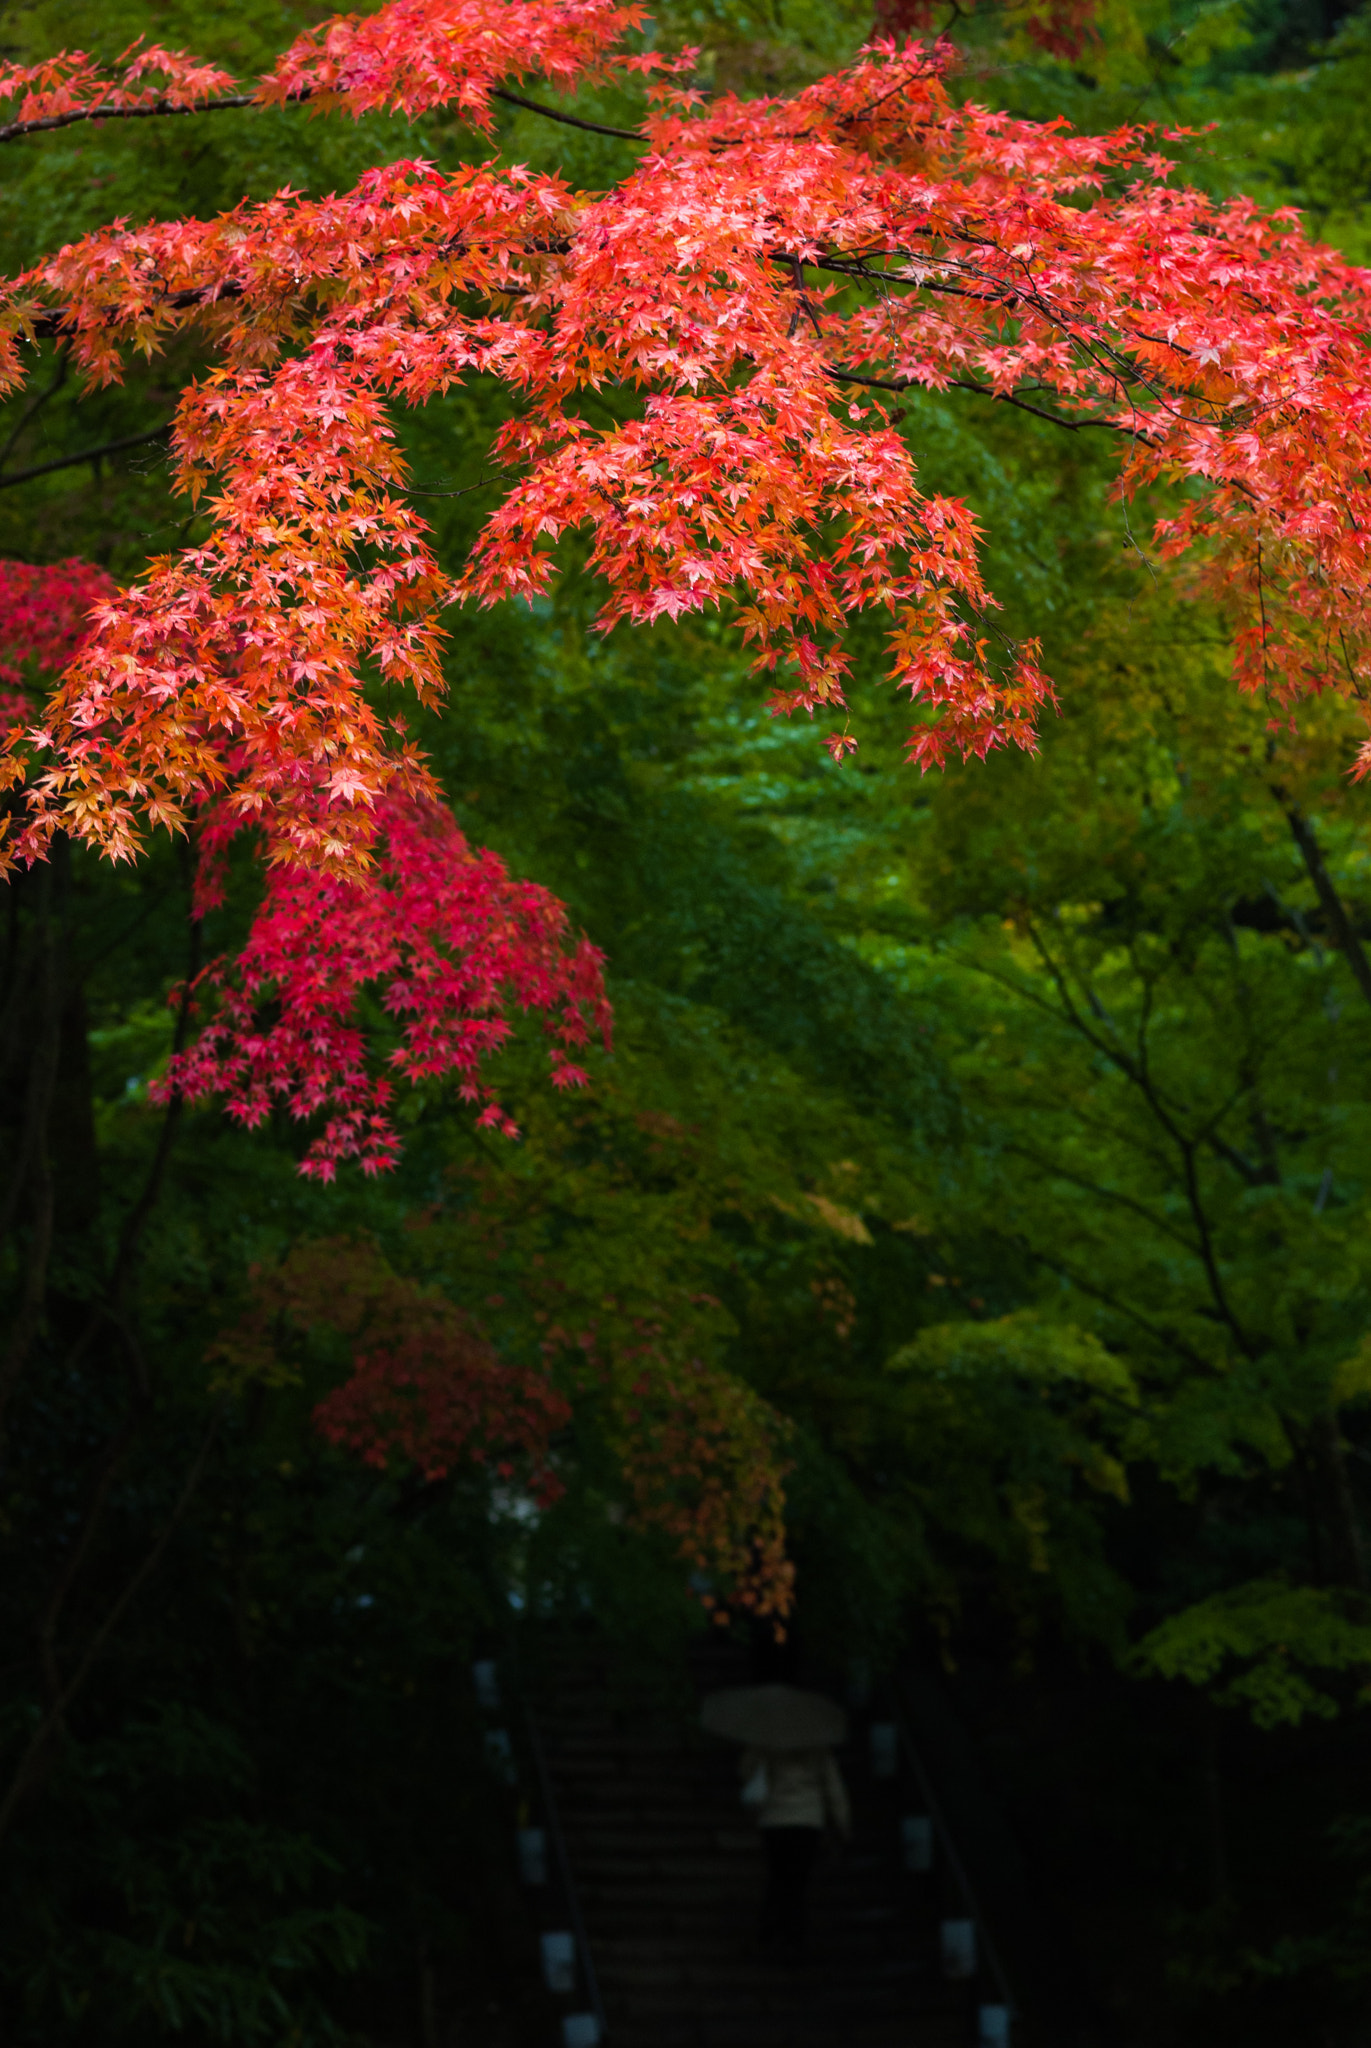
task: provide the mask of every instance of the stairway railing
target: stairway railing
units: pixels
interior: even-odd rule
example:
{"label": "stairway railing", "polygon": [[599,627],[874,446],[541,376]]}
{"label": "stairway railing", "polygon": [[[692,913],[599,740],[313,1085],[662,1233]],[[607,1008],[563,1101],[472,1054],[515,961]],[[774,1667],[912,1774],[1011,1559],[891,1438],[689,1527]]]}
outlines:
{"label": "stairway railing", "polygon": [[607,2024],[583,1913],[557,1804],[554,1786],[533,1707],[520,1684],[520,1694],[530,1752],[533,1758],[545,1828],[553,1851],[569,1916],[587,1999],[596,2021],[600,2043],[607,2040]]}
{"label": "stairway railing", "polygon": [[974,1922],[981,1975],[988,1979],[998,2002],[1004,2006],[1012,2022],[1019,2014],[1009,1981],[965,1863],[960,1855],[944,1810],[902,1707],[897,1704],[891,1716],[897,1728],[901,1750],[913,1777],[930,1820],[946,1867],[965,1908],[965,1916]]}

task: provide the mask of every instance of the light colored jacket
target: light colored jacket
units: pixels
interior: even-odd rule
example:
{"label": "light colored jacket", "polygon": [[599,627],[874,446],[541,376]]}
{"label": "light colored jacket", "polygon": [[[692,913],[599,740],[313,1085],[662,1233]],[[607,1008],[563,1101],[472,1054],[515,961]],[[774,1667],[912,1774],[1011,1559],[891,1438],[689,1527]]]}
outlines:
{"label": "light colored jacket", "polygon": [[759,1804],[752,1802],[760,1827],[832,1827],[845,1836],[850,1832],[851,1816],[847,1791],[830,1749],[776,1752],[749,1748],[741,1760],[740,1775],[750,1788],[759,1771],[765,1773],[765,1795]]}

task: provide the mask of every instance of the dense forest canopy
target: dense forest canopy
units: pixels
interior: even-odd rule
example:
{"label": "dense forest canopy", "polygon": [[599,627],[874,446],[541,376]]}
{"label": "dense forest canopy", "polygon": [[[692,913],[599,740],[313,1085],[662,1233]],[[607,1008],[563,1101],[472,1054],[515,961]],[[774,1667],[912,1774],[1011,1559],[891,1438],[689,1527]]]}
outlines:
{"label": "dense forest canopy", "polygon": [[[4,1686],[0,2009],[14,2041],[341,2042],[407,2014],[435,1957],[458,2004],[500,1999],[500,1837],[466,1673],[477,1649],[585,1614],[652,1656],[704,1625],[790,1630],[830,1664],[932,1656],[957,1678],[985,1739],[1088,1715],[1127,1907],[1095,1925],[1138,2042],[1361,2038],[1371,1873],[1360,1745],[1371,1649],[1366,1529],[1371,889],[1365,787],[1369,17],[1300,0],[955,8],[771,5],[400,4],[343,27],[294,4],[37,4],[5,13],[0,585],[8,879],[0,989]],[[1067,1769],[1047,1735],[1012,1784]]]}

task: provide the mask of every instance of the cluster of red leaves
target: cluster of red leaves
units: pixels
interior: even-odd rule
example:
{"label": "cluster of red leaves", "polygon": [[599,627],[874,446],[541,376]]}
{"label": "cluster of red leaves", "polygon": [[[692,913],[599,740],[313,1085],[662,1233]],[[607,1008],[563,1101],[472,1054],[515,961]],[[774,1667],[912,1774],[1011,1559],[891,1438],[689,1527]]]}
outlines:
{"label": "cluster of red leaves", "polygon": [[489,126],[491,90],[503,79],[533,72],[565,88],[619,70],[650,72],[668,68],[659,56],[627,54],[614,48],[626,34],[642,25],[646,9],[635,0],[620,6],[605,0],[414,0],[391,0],[372,17],[338,17],[301,36],[257,87],[258,97],[267,104],[306,99],[323,111],[340,108],[356,116],[381,108],[413,116],[439,104],[453,104],[472,125]]}
{"label": "cluster of red leaves", "polygon": [[319,1328],[340,1334],[352,1346],[352,1375],[317,1404],[314,1422],[327,1440],[382,1470],[396,1460],[416,1467],[425,1480],[438,1481],[463,1462],[491,1466],[505,1479],[519,1471],[537,1500],[549,1504],[563,1490],[551,1463],[551,1440],[571,1419],[567,1401],[541,1373],[504,1362],[451,1302],[392,1271],[373,1244],[330,1239],[298,1247],[279,1267],[252,1269],[250,1306],[236,1327],[218,1338],[208,1354],[221,1382],[237,1387],[253,1380],[278,1383],[300,1377],[290,1358],[300,1340]]}
{"label": "cluster of red leaves", "polygon": [[723,1624],[737,1611],[770,1620],[779,1630],[793,1603],[794,1565],[786,1555],[784,1426],[780,1417],[743,1382],[692,1357],[679,1365],[658,1354],[632,1383],[620,1408],[619,1445],[635,1525],[670,1538],[683,1562],[703,1577],[700,1601]]}
{"label": "cluster of red leaves", "polygon": [[586,1390],[607,1403],[608,1434],[628,1491],[628,1526],[666,1538],[691,1576],[702,1604],[722,1625],[739,1612],[770,1620],[779,1637],[793,1602],[795,1567],[786,1555],[785,1492],[789,1427],[779,1413],[742,1381],[695,1355],[688,1317],[670,1330],[644,1317],[616,1315],[617,1304],[607,1300],[591,1327],[576,1331],[545,1321],[542,1349],[550,1367],[561,1361]]}
{"label": "cluster of red leaves", "polygon": [[140,49],[141,37],[118,59],[120,69],[110,70],[84,52],[72,50],[31,66],[0,62],[0,100],[20,99],[16,121],[24,126],[47,127],[102,113],[157,110],[178,111],[197,107],[235,84],[231,75],[218,67],[157,46]]}
{"label": "cluster of red leaves", "polygon": [[[656,55],[629,55],[614,47],[644,20],[644,8],[634,0],[619,6],[611,0],[391,0],[370,18],[336,17],[300,35],[242,101],[268,105],[304,100],[321,113],[341,107],[357,118],[380,107],[413,116],[438,103],[452,103],[473,125],[488,126],[490,92],[502,78],[533,72],[565,86],[616,70],[649,72],[672,68]],[[32,66],[0,62],[0,99],[20,99],[14,128],[39,130],[81,119],[190,111],[212,103],[238,83],[222,68],[158,46],[140,49],[141,37],[109,68],[80,51],[65,52]]]}
{"label": "cluster of red leaves", "polygon": [[785,1424],[751,1389],[668,1343],[664,1331],[639,1320],[625,1345],[605,1344],[603,1332],[544,1331],[545,1372],[504,1362],[461,1310],[436,1292],[394,1272],[370,1241],[334,1239],[299,1245],[279,1266],[252,1268],[248,1309],[208,1350],[217,1383],[226,1388],[297,1383],[311,1333],[335,1333],[347,1342],[353,1363],[349,1377],[317,1403],[313,1417],[323,1437],[380,1470],[400,1462],[434,1482],[464,1464],[487,1466],[504,1480],[517,1476],[541,1505],[551,1505],[562,1492],[551,1448],[573,1411],[551,1375],[568,1367],[586,1391],[611,1394],[611,1434],[622,1463],[634,1527],[669,1539],[684,1566],[710,1582],[699,1597],[723,1621],[732,1610],[766,1617],[780,1630],[793,1601],[794,1569],[784,1553]]}
{"label": "cluster of red leaves", "polygon": [[298,1120],[325,1116],[301,1166],[304,1174],[331,1181],[340,1160],[356,1158],[368,1174],[393,1165],[400,1146],[391,1117],[392,1082],[373,1070],[358,1004],[369,987],[399,1028],[399,1042],[389,1056],[390,1072],[411,1084],[456,1074],[462,1099],[483,1104],[476,1123],[515,1136],[516,1127],[478,1076],[483,1061],[510,1038],[510,1008],[544,1012],[553,1084],[560,1089],[585,1083],[585,1074],[568,1056],[598,1028],[608,1039],[609,1012],[602,985],[602,955],[585,940],[570,944],[565,909],[546,889],[513,879],[493,853],[470,848],[449,812],[430,802],[390,794],[380,803],[376,866],[364,877],[290,865],[274,866],[247,943],[235,963],[217,963],[200,978],[218,997],[216,1013],[191,1047],[173,1058],[159,1093],[177,1091],[193,1102],[219,1093],[230,1115],[253,1128],[281,1104]]}
{"label": "cluster of red leaves", "polygon": [[[113,594],[114,586],[108,574],[75,557],[46,567],[0,559],[0,729],[32,723],[40,700],[39,689],[50,687],[88,635],[93,606]],[[19,743],[19,732],[11,734],[12,743]]]}
{"label": "cluster of red leaves", "polygon": [[[304,861],[364,862],[383,790],[420,774],[363,690],[376,670],[431,701],[440,693],[438,612],[447,601],[535,595],[550,582],[558,536],[579,529],[605,586],[602,626],[731,604],[764,670],[786,669],[775,708],[845,710],[847,621],[864,608],[888,615],[891,676],[922,707],[909,750],[921,766],[1033,737],[1035,715],[1052,694],[1033,645],[997,641],[971,509],[920,489],[909,450],[861,387],[966,387],[1115,435],[1124,490],[1158,479],[1197,485],[1161,531],[1168,551],[1196,550],[1239,617],[1238,679],[1282,704],[1330,685],[1361,693],[1370,677],[1367,274],[1307,242],[1293,217],[1180,189],[1143,130],[1095,138],[951,103],[936,54],[884,45],[788,100],[701,100],[669,83],[653,87],[639,164],[613,191],[588,195],[519,167],[392,164],[323,202],[283,195],[218,219],[103,229],[10,282],[0,308],[0,375],[19,381],[26,333],[57,319],[88,379],[116,379],[127,356],[196,323],[218,363],[184,395],[172,445],[181,483],[195,497],[211,489],[212,534],[111,600],[48,710],[46,771],[33,780],[15,854],[32,859],[58,824],[125,855],[145,822],[177,825],[210,790]],[[500,0],[395,0],[364,24],[333,23],[294,47],[279,86],[355,107],[485,106],[494,63],[550,65],[561,84],[615,60],[602,42],[628,19],[593,0],[564,0],[535,54],[541,11]],[[407,493],[388,408],[424,402],[477,372],[500,378],[521,402],[496,451],[514,479],[458,578],[444,574]],[[590,422],[581,400],[608,388],[634,401],[621,425]]]}

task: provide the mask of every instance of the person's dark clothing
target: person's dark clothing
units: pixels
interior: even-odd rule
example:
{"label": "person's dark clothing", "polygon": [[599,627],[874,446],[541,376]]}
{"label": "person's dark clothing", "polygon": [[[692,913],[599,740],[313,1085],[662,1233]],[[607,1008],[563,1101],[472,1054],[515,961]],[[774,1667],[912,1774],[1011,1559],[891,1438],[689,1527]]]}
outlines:
{"label": "person's dark clothing", "polygon": [[762,1917],[761,1937],[764,1945],[775,1943],[790,1959],[802,1958],[807,1944],[807,1889],[823,1831],[817,1826],[765,1826],[761,1831],[767,1859],[768,1882]]}

